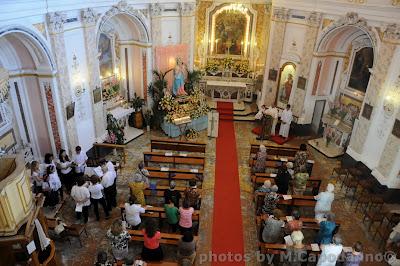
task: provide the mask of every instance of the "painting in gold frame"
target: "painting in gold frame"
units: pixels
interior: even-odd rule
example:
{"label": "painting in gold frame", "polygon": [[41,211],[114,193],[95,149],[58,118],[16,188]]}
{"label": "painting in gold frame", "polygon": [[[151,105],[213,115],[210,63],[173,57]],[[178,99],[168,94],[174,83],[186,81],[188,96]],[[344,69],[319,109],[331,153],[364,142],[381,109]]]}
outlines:
{"label": "painting in gold frame", "polygon": [[294,64],[290,62],[285,62],[287,63],[283,64],[280,70],[276,101],[279,107],[284,108],[286,104],[290,103],[289,102],[290,96],[292,92],[293,82],[294,76],[295,78],[296,68],[295,64]]}

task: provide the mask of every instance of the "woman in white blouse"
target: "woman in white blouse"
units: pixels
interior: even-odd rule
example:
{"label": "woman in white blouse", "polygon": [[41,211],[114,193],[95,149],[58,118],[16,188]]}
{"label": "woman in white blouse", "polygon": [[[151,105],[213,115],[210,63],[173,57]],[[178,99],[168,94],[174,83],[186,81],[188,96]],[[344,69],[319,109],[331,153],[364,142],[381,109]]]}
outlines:
{"label": "woman in white blouse", "polygon": [[67,191],[70,192],[72,187],[74,183],[74,176],[71,165],[72,163],[69,158],[69,157],[64,149],[61,149],[59,153],[59,159],[58,157],[57,167],[60,171],[60,175],[62,183],[66,188]]}
{"label": "woman in white blouse", "polygon": [[[52,172],[52,174],[54,177],[53,179],[60,181],[60,179],[56,170],[56,165],[54,161],[54,157],[53,154],[49,153],[47,153],[46,155],[45,153],[44,164],[44,168],[43,172],[48,175],[49,175],[48,171],[50,166],[51,166],[54,168],[54,172]],[[61,181],[60,183],[60,189],[57,189],[58,193],[59,192],[61,199],[63,199],[63,191],[61,185]]]}
{"label": "woman in white blouse", "polygon": [[39,167],[39,162],[37,161],[32,161],[31,166],[31,180],[33,188],[33,192],[36,193],[40,193],[42,192],[42,188],[43,178],[41,175]]}

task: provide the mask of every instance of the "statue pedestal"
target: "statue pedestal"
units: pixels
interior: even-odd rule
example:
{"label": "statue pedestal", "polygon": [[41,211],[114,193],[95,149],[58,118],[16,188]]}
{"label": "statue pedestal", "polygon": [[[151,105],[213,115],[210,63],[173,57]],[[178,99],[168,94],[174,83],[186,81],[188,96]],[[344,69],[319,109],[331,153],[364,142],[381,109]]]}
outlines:
{"label": "statue pedestal", "polygon": [[[208,128],[208,119],[207,115],[192,120],[187,126],[187,129],[193,129],[197,131],[200,131]],[[165,134],[172,138],[180,136],[181,134],[179,127],[172,123],[171,123],[165,121],[161,124],[161,128],[162,128]]]}

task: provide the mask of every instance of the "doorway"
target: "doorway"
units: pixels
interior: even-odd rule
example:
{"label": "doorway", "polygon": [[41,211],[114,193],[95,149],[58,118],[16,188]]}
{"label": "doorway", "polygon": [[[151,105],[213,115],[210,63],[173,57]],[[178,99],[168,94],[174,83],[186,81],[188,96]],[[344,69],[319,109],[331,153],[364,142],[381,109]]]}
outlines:
{"label": "doorway", "polygon": [[311,124],[311,128],[313,133],[318,136],[319,135],[322,133],[322,117],[324,112],[326,101],[327,100],[317,100],[315,103],[314,111],[312,120]]}

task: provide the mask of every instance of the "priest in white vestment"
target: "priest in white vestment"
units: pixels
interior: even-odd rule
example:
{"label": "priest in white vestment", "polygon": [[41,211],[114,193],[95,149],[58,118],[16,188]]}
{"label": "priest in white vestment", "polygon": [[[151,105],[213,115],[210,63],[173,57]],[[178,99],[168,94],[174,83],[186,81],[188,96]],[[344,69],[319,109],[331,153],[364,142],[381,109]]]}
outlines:
{"label": "priest in white vestment", "polygon": [[279,135],[287,139],[289,135],[290,125],[293,119],[292,112],[290,109],[291,106],[288,104],[285,110],[282,112],[281,117],[281,123],[279,133]]}
{"label": "priest in white vestment", "polygon": [[273,120],[272,122],[271,135],[275,135],[276,131],[276,127],[278,120],[278,110],[274,104],[273,104],[267,109],[267,113],[272,116]]}

